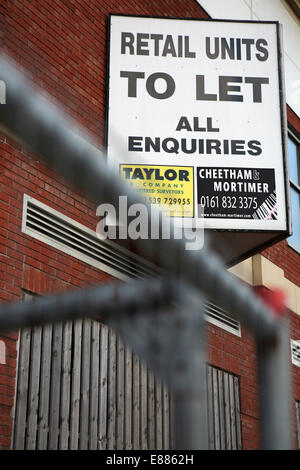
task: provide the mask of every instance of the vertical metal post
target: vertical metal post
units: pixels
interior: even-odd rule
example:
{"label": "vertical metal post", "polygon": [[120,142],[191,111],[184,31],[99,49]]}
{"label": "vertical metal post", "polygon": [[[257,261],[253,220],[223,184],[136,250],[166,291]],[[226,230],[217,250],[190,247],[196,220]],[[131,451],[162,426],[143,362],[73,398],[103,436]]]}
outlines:
{"label": "vertical metal post", "polygon": [[174,347],[174,354],[175,358],[174,365],[173,391],[174,403],[174,417],[175,449],[193,449],[208,450],[207,400],[206,377],[206,342],[203,301],[201,297],[189,290],[184,294],[182,292],[182,302],[179,308],[178,315],[176,321],[178,328],[178,333]]}
{"label": "vertical metal post", "polygon": [[292,449],[291,414],[291,386],[290,367],[288,359],[288,322],[286,317],[279,321],[278,336],[277,341],[270,344],[258,339],[258,363],[259,385],[260,405],[261,427],[261,448],[268,450],[287,450]]}
{"label": "vertical metal post", "polygon": [[208,450],[207,402],[206,375],[206,327],[202,297],[187,284],[177,279],[171,281],[170,278],[160,281],[166,285],[165,293],[171,305],[159,311],[153,307],[153,313],[141,312],[134,314],[122,314],[108,319],[109,324],[124,340],[138,354],[145,360],[154,373],[168,385],[173,399],[173,415],[172,420],[174,435],[174,448],[184,450]]}

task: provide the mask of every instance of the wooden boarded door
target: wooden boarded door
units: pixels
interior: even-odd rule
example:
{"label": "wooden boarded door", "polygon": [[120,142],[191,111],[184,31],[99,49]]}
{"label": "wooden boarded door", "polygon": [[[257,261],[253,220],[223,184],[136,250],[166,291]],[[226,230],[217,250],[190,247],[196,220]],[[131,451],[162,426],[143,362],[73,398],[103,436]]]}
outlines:
{"label": "wooden boarded door", "polygon": [[170,397],[167,389],[122,342],[108,326],[89,320],[69,322],[22,330],[20,333],[18,367],[14,416],[13,449],[91,449],[95,450],[116,449],[156,449],[161,450],[170,448],[171,435],[170,428]]}
{"label": "wooden boarded door", "polygon": [[211,366],[207,366],[207,386],[208,404],[207,408],[208,414],[209,444],[210,449],[219,450],[240,450],[242,446],[239,391],[239,377]]}
{"label": "wooden boarded door", "polygon": [[[15,407],[13,449],[47,449],[136,450],[143,449],[160,450],[172,448],[171,415],[170,396],[166,387],[157,380],[152,373],[130,349],[126,348],[118,336],[107,326],[91,320],[80,320],[73,322],[69,322],[21,330],[20,335]],[[211,366],[207,366],[207,377],[209,444],[211,449],[241,449],[242,445],[240,424],[239,381],[238,377]]]}

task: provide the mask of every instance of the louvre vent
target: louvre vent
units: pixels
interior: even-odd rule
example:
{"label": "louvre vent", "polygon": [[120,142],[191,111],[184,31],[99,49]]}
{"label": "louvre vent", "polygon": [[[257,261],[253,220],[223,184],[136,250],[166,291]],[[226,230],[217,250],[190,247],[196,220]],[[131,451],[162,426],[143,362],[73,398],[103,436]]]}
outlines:
{"label": "louvre vent", "polygon": [[236,335],[241,336],[240,323],[227,311],[211,302],[207,302],[205,306],[205,310],[207,318],[207,320],[216,325]]}
{"label": "louvre vent", "polygon": [[291,356],[292,364],[297,365],[295,366],[300,367],[300,340],[296,341],[297,340],[291,340]]}
{"label": "louvre vent", "polygon": [[[24,199],[22,231],[27,234],[64,252],[120,279],[127,280],[130,278],[147,278],[155,276],[159,273],[159,269],[139,257],[120,247],[116,243],[106,240],[101,240],[97,237],[96,233],[79,223],[31,197],[24,195]],[[208,301],[205,308],[207,321],[208,321],[236,335],[241,335],[239,322],[234,319],[232,315],[220,307]]]}
{"label": "louvre vent", "polygon": [[112,275],[120,279],[137,278],[145,278],[154,276],[158,271],[155,266],[151,265],[139,257],[120,247],[117,244],[107,240],[101,240],[97,237],[96,233],[84,226],[42,203],[24,194],[24,205],[22,231],[27,234],[56,248]]}

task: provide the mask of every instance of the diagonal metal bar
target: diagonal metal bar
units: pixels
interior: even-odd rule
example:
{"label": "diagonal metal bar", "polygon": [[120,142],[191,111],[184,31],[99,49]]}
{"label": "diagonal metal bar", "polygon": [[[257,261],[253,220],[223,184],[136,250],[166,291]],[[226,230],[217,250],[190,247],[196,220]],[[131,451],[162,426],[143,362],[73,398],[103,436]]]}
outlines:
{"label": "diagonal metal bar", "polygon": [[[32,150],[36,159],[39,154],[67,181],[80,191],[94,203],[106,202],[118,207],[118,197],[125,194],[128,198],[128,206],[138,202],[145,204],[143,199],[114,173],[107,166],[102,153],[83,136],[81,132],[75,129],[73,124],[45,98],[35,92],[24,77],[2,57],[0,61],[0,77],[6,84],[6,105],[0,106],[0,128]],[[148,259],[154,263],[158,262],[165,271],[182,277],[217,303],[221,304],[257,337],[259,335],[267,341],[273,341],[278,335],[278,323],[248,287],[242,284],[226,271],[217,256],[206,248],[199,251],[186,251],[184,241],[175,239],[173,222],[171,221],[170,240],[148,239],[129,240],[137,253],[146,254]],[[149,210],[149,227],[151,222]]]}
{"label": "diagonal metal bar", "polygon": [[129,284],[118,282],[111,283],[97,287],[66,292],[50,296],[37,298],[36,300],[24,302],[14,302],[0,305],[0,331],[14,331],[22,328],[61,321],[87,317],[101,319],[105,322],[112,317],[118,318],[126,313],[132,315],[141,311],[149,312],[158,308],[162,309],[170,305],[170,301],[174,288],[171,289],[171,282],[166,280],[159,279],[155,279],[150,281],[133,281]]}

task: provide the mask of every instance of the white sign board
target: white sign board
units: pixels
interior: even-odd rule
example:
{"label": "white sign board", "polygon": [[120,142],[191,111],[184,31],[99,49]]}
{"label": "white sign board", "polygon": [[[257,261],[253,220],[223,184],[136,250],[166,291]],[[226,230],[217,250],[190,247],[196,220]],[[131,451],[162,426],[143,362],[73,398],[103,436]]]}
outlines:
{"label": "white sign board", "polygon": [[[287,193],[284,151],[283,108],[280,96],[281,82],[279,51],[279,24],[272,22],[252,22],[210,21],[111,15],[110,20],[107,151],[108,163],[153,204],[165,203],[185,206],[182,212],[174,212],[173,216],[204,217],[206,229],[288,232],[288,220],[286,198]],[[197,204],[204,208],[198,215]]]}

